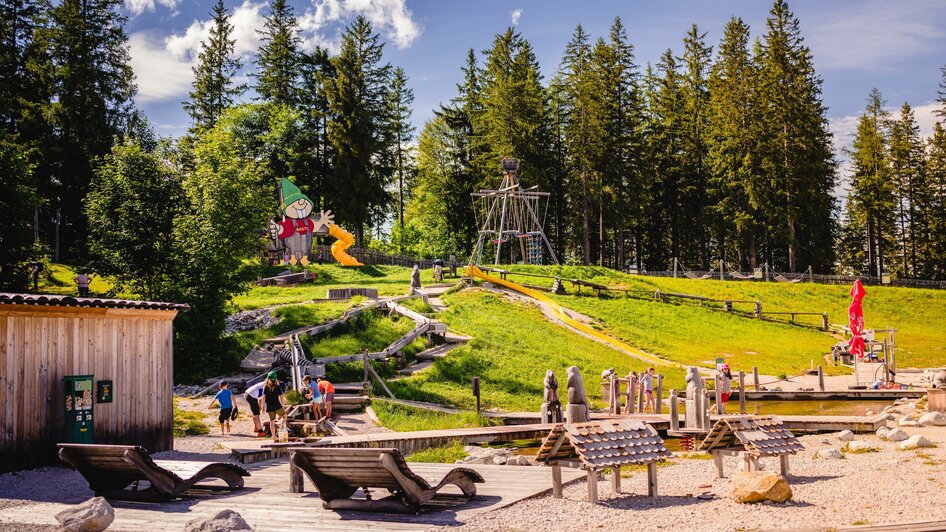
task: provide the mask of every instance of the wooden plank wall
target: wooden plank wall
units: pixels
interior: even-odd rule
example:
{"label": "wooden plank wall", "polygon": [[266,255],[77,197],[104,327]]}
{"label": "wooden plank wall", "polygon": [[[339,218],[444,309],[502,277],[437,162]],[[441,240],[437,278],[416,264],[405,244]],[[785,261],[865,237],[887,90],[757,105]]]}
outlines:
{"label": "wooden plank wall", "polygon": [[22,305],[0,305],[0,472],[23,469],[58,463],[55,445],[61,441],[64,421],[64,376],[92,374],[95,381],[113,380],[113,403],[94,403],[94,438],[96,443],[139,444],[154,452],[172,449],[173,444],[172,425],[173,319],[177,311],[53,307]]}

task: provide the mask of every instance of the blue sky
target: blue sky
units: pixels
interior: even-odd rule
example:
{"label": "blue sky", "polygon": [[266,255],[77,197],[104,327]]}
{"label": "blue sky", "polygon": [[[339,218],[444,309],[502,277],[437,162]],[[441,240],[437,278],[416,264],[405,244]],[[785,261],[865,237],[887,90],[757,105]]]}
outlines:
{"label": "blue sky", "polygon": [[[495,35],[513,24],[532,43],[546,79],[557,69],[564,46],[579,22],[594,36],[605,36],[614,16],[621,15],[641,66],[656,59],[667,47],[680,54],[683,37],[691,23],[697,23],[710,45],[718,44],[724,24],[733,14],[746,20],[756,36],[764,33],[769,0],[686,0],[663,2],[592,0],[583,2],[500,0],[457,1],[451,0],[290,0],[300,18],[305,45],[337,46],[340,29],[357,14],[367,15],[386,42],[386,60],[405,69],[416,97],[414,119],[419,128],[432,114],[432,109],[453,97],[467,49],[486,50]],[[824,99],[838,147],[848,144],[869,89],[878,87],[893,108],[905,101],[916,107],[923,133],[931,131],[933,103],[941,77],[938,69],[946,63],[946,2],[940,0],[888,1],[876,0],[790,0],[823,81]],[[190,87],[191,70],[213,2],[209,0],[125,0],[132,58],[139,85],[138,105],[148,114],[160,135],[179,135],[187,129],[188,118],[180,107]],[[266,1],[230,0],[226,3],[236,27],[237,49],[250,69],[258,38],[256,31],[267,12]]]}

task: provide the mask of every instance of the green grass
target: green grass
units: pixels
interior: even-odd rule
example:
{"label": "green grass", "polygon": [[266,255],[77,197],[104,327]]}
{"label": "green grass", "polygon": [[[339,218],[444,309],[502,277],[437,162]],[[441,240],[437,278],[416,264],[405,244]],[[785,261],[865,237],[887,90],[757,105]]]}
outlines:
{"label": "green grass", "polygon": [[[39,287],[39,292],[51,294],[70,295],[74,296],[78,295],[78,289],[76,284],[73,279],[78,273],[75,268],[62,264],[50,264],[49,268],[40,278]],[[90,291],[92,295],[102,296],[109,293],[113,289],[112,285],[108,280],[93,274],[90,286]]]}
{"label": "green grass", "polygon": [[[647,364],[548,321],[534,305],[507,300],[498,295],[478,290],[467,290],[443,297],[449,308],[438,316],[454,330],[474,337],[469,343],[452,351],[446,358],[437,360],[430,369],[405,379],[389,383],[390,387],[399,398],[421,400],[471,409],[476,405],[470,389],[473,376],[480,376],[482,408],[512,411],[538,411],[543,399],[543,382],[546,369],[553,369],[558,377],[560,395],[565,402],[565,368],[574,365],[580,367],[589,399],[600,406],[600,375],[603,370],[614,366],[622,376],[632,370],[646,370]],[[665,376],[664,388],[683,387],[683,369],[661,368]]]}
{"label": "green grass", "polygon": [[467,412],[456,414],[438,412],[395,404],[383,400],[375,399],[371,404],[384,427],[399,432],[404,432],[471,427],[493,426],[502,424],[493,419],[478,415],[474,412]]}
{"label": "green grass", "polygon": [[433,307],[429,303],[425,303],[422,297],[418,297],[401,301],[399,304],[409,309],[422,314],[430,314],[434,312]]}
{"label": "green grass", "polygon": [[407,462],[443,463],[452,464],[468,456],[468,455],[460,441],[456,440],[447,445],[431,448],[424,449],[406,457]]}
{"label": "green grass", "polygon": [[179,437],[208,434],[209,430],[206,424],[203,420],[205,416],[202,412],[187,411],[180,409],[175,401],[173,407],[173,436]]}

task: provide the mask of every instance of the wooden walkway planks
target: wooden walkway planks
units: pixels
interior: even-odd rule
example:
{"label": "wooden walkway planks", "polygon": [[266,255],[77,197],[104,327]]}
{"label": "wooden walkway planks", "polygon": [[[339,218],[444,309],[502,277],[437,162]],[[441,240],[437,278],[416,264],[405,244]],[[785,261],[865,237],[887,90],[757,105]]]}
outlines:
{"label": "wooden walkway planks", "polygon": [[[287,462],[266,462],[249,466],[252,476],[246,479],[246,489],[230,494],[218,494],[162,504],[113,501],[116,517],[110,529],[130,531],[182,530],[187,521],[212,515],[220,510],[231,509],[240,513],[255,530],[310,530],[314,531],[363,530],[425,530],[438,526],[461,525],[475,515],[510,505],[521,500],[543,494],[551,489],[551,470],[543,467],[480,465],[468,465],[482,474],[486,482],[477,485],[478,494],[473,500],[443,509],[427,510],[418,515],[378,514],[360,512],[324,510],[311,482],[305,480],[307,494],[293,494],[289,492],[289,467]],[[54,514],[67,506],[63,504],[39,503],[0,510],[0,523],[56,524]],[[429,464],[411,463],[411,469],[429,481],[438,480],[455,466],[451,464]],[[584,472],[566,468],[562,472],[564,482],[572,482],[585,477]],[[448,486],[443,493],[461,495],[454,486]]]}

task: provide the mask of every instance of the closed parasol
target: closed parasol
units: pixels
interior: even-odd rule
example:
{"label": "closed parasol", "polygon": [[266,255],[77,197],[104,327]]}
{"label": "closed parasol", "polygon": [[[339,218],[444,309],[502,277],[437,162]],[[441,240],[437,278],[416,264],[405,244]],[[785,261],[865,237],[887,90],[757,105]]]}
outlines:
{"label": "closed parasol", "polygon": [[865,351],[865,344],[862,334],[864,330],[864,320],[862,302],[866,292],[862,284],[859,280],[855,280],[850,292],[852,300],[849,310],[849,326],[851,331],[852,337],[849,343],[849,351],[852,356],[858,358],[863,358]]}

